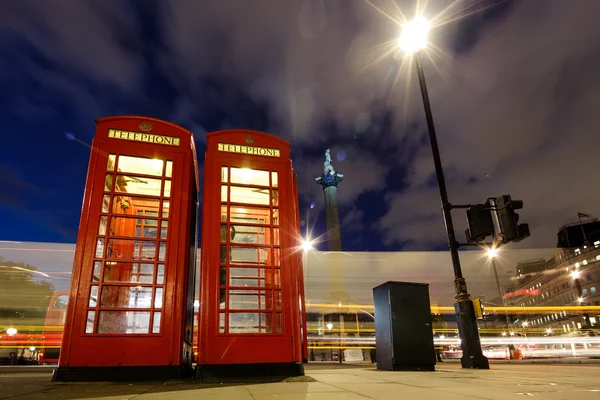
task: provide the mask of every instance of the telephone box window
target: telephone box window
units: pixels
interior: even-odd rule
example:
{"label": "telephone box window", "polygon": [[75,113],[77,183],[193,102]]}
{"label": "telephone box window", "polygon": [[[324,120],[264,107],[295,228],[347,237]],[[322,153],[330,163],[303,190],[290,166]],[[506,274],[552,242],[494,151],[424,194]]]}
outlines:
{"label": "telephone box window", "polygon": [[159,179],[142,177],[138,177],[127,175],[117,175],[116,178],[115,192],[120,193],[137,194],[151,196],[160,196],[161,180]]}
{"label": "telephone box window", "polygon": [[235,203],[248,204],[265,205],[269,205],[269,190],[267,189],[245,187],[235,186],[231,186],[230,202]]}
{"label": "telephone box window", "polygon": [[234,184],[251,185],[269,187],[269,171],[262,171],[253,169],[245,168],[241,168],[231,167],[231,178],[230,183]]}
{"label": "telephone box window", "polygon": [[102,197],[102,214],[98,224],[94,265],[89,298],[85,334],[160,334],[165,277],[165,268],[168,234],[168,222],[170,205],[171,179],[173,164],[171,160],[137,157],[127,155],[111,154],[107,165],[104,190],[108,193]]}
{"label": "telephone box window", "polygon": [[124,173],[145,174],[143,175],[159,176],[163,175],[164,160],[160,159],[145,158],[120,155],[118,159],[118,171]]}
{"label": "telephone box window", "polygon": [[277,171],[260,170],[223,166],[221,170],[220,242],[221,264],[219,276],[219,322],[218,333],[223,334],[281,334],[281,292],[279,236],[278,219],[278,208],[272,208],[279,205],[277,188],[278,180]]}

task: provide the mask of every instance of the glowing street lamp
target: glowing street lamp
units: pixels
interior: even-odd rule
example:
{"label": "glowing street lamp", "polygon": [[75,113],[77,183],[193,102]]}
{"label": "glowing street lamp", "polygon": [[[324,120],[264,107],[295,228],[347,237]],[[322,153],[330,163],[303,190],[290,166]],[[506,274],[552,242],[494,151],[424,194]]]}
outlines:
{"label": "glowing street lamp", "polygon": [[301,245],[302,249],[304,252],[308,252],[312,250],[313,249],[313,245],[312,241],[308,240],[304,240]]}
{"label": "glowing street lamp", "polygon": [[492,247],[487,250],[487,256],[490,260],[494,260],[496,257],[498,253],[498,252],[497,248],[493,247]]}
{"label": "glowing street lamp", "polygon": [[437,180],[442,204],[442,209],[455,278],[454,282],[457,302],[455,305],[456,313],[460,316],[458,320],[459,334],[461,339],[463,354],[461,362],[463,368],[474,368],[489,369],[489,363],[482,351],[473,303],[468,292],[466,282],[463,276],[458,251],[458,242],[455,235],[451,213],[452,206],[449,202],[441,160],[424,72],[420,57],[421,50],[427,47],[430,24],[424,17],[418,16],[413,20],[406,23],[398,40],[399,48],[414,57],[416,65],[431,146],[432,150]]}
{"label": "glowing street lamp", "polygon": [[7,329],[6,332],[9,336],[13,336],[17,334],[17,332],[18,332],[16,328],[11,327]]}
{"label": "glowing street lamp", "polygon": [[574,279],[578,279],[580,276],[580,272],[578,271],[572,271],[571,273],[571,277]]}
{"label": "glowing street lamp", "polygon": [[398,45],[405,53],[413,53],[427,47],[427,39],[430,23],[426,18],[420,16],[411,21],[408,22],[404,25],[403,30],[398,40]]}

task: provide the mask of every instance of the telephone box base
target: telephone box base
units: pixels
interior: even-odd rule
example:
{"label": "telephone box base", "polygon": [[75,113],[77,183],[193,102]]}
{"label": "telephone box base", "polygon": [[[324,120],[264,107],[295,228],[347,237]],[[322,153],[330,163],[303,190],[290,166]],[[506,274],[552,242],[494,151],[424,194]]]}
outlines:
{"label": "telephone box base", "polygon": [[196,378],[202,381],[219,381],[225,379],[243,379],[262,378],[266,379],[273,378],[282,378],[304,376],[304,363],[258,363],[256,364],[229,364],[207,365],[196,365]]}
{"label": "telephone box base", "polygon": [[52,379],[53,382],[75,382],[98,381],[158,381],[189,377],[193,377],[194,369],[177,366],[150,366],[118,367],[59,367],[53,370]]}

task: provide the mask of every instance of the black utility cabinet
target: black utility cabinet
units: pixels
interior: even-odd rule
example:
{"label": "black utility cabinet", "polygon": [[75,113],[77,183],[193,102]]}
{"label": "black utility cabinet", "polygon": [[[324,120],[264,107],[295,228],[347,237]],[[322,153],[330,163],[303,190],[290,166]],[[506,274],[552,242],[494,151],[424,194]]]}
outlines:
{"label": "black utility cabinet", "polygon": [[375,313],[376,351],[377,368],[384,370],[435,370],[435,356],[428,284],[421,283],[397,282],[389,281],[373,289]]}

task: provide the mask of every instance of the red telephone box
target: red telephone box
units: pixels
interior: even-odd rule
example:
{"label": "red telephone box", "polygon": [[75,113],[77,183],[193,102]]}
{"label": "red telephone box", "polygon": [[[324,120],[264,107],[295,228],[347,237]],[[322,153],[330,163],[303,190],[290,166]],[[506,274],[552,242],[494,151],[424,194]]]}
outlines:
{"label": "red telephone box", "polygon": [[197,374],[200,378],[206,374],[224,375],[241,374],[303,375],[303,364],[307,359],[303,278],[301,260],[297,184],[290,157],[290,143],[262,132],[243,130],[226,130],[207,134],[204,174],[199,329],[199,348]]}
{"label": "red telephone box", "polygon": [[196,260],[198,191],[196,152],[192,133],[178,125],[152,118],[129,116],[99,118],[92,146],[73,268],[71,287],[59,364],[53,375],[53,381],[162,379],[180,376],[192,368],[194,272]]}

